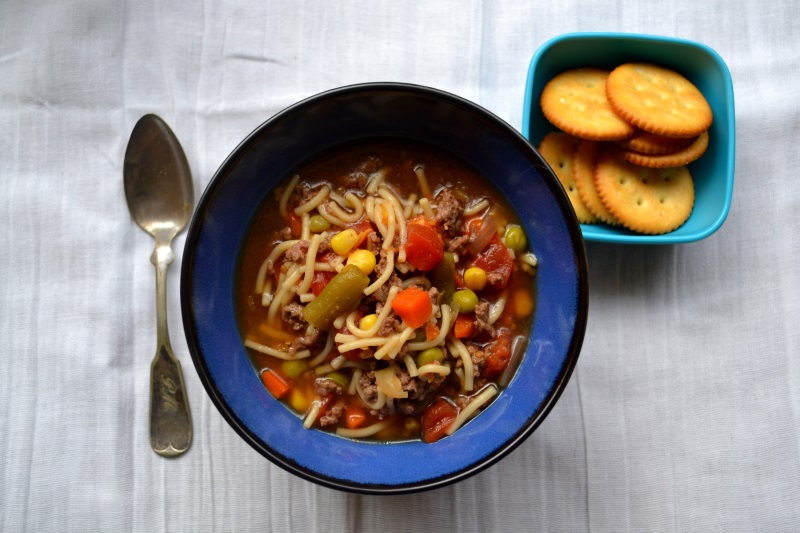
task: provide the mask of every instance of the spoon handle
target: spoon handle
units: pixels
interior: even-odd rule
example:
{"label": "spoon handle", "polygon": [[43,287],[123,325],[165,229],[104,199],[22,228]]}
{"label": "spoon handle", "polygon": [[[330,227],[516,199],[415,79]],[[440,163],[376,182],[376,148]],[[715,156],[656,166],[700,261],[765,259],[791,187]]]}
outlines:
{"label": "spoon handle", "polygon": [[175,257],[171,249],[169,243],[158,243],[150,259],[156,268],[157,306],[157,322],[158,348],[151,365],[150,408],[150,445],[157,454],[167,457],[179,456],[189,448],[192,438],[192,421],[180,363],[174,355],[170,344],[167,324],[166,293],[167,267]]}

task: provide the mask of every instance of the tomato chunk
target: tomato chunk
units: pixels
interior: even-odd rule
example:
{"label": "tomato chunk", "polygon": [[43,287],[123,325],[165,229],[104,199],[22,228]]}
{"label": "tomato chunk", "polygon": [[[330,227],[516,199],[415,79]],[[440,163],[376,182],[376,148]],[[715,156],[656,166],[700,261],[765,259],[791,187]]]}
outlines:
{"label": "tomato chunk", "polygon": [[508,329],[503,328],[499,330],[496,338],[486,346],[485,353],[485,365],[481,373],[481,377],[490,378],[497,376],[507,367],[511,357],[512,350],[511,335]]}
{"label": "tomato chunk", "polygon": [[488,275],[488,283],[492,288],[499,289],[504,288],[507,284],[512,271],[513,264],[513,260],[506,247],[496,234],[485,249],[477,255],[471,265],[483,269]]}
{"label": "tomato chunk", "polygon": [[444,248],[443,243],[437,231],[428,225],[421,223],[409,223],[407,227],[407,240],[404,246],[406,253],[406,259],[409,264],[422,271],[429,271],[442,261],[444,254]]}
{"label": "tomato chunk", "polygon": [[420,420],[422,431],[422,438],[424,442],[431,443],[436,441],[445,436],[447,430],[455,420],[460,410],[453,404],[442,398],[437,398],[423,413]]}
{"label": "tomato chunk", "polygon": [[313,276],[310,289],[314,296],[319,296],[319,295],[327,285],[330,280],[335,276],[335,272],[317,271]]}

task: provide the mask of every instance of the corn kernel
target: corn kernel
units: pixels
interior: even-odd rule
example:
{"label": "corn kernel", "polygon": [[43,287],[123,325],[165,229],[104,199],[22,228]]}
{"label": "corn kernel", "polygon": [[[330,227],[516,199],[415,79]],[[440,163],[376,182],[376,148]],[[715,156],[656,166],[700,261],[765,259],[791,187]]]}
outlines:
{"label": "corn kernel", "polygon": [[376,265],[376,259],[375,255],[367,250],[359,249],[350,254],[347,261],[347,265],[356,265],[365,275],[369,275],[374,269]]}
{"label": "corn kernel", "polygon": [[292,388],[289,399],[290,406],[296,411],[300,413],[304,413],[309,407],[310,403],[308,399],[302,390],[298,388]]}
{"label": "corn kernel", "polygon": [[377,321],[377,315],[375,314],[365,315],[360,321],[359,324],[359,328],[363,330],[369,330],[374,326]]}
{"label": "corn kernel", "polygon": [[486,273],[483,269],[476,267],[471,267],[464,272],[463,279],[466,287],[474,291],[479,291],[483,289],[487,282],[487,277]]}
{"label": "corn kernel", "polygon": [[338,233],[331,238],[330,245],[334,252],[341,256],[346,256],[353,248],[358,240],[358,236],[354,229],[348,228]]}
{"label": "corn kernel", "polygon": [[529,316],[533,311],[534,304],[529,292],[527,291],[516,291],[514,297],[514,310],[517,317],[522,318]]}

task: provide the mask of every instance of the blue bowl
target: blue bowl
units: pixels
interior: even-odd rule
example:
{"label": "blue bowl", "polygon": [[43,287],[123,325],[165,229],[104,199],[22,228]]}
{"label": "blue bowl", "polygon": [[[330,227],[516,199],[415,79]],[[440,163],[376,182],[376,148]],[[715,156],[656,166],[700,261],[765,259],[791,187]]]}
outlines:
{"label": "blue bowl", "polygon": [[641,235],[625,229],[602,224],[580,226],[585,240],[618,243],[641,244],[671,244],[691,242],[705,238],[714,233],[724,222],[729,212],[733,190],[735,150],[735,122],[733,88],[731,77],[725,62],[714,50],[700,43],[674,38],[646,35],[611,33],[572,33],[553,38],[538,49],[529,66],[525,94],[522,132],[536,147],[547,133],[556,129],[542,114],[539,102],[543,86],[557,74],[569,69],[589,66],[610,70],[625,62],[651,62],[677,71],[696,85],[710,104],[714,115],[714,121],[709,131],[710,141],[706,154],[688,166],[695,183],[695,204],[692,214],[683,226],[669,233],[661,235]]}
{"label": "blue bowl", "polygon": [[[498,461],[531,434],[552,408],[567,383],[582,345],[588,312],[587,264],[581,230],[558,180],[531,145],[510,126],[477,105],[438,90],[403,84],[368,84],[341,88],[314,96],[275,115],[250,134],[223,163],[204,192],[191,223],[185,245],[181,277],[181,303],[186,336],[195,367],[206,390],[220,412],[246,442],[276,464],[301,477],[331,488],[374,494],[410,492],[437,487],[468,477]],[[451,152],[491,178],[518,212],[539,262],[537,278],[538,301],[528,349],[513,380],[482,413],[451,436],[429,445],[418,441],[379,443],[351,440],[315,429],[305,430],[299,417],[267,393],[247,355],[237,321],[234,298],[239,252],[256,213],[273,188],[290,171],[314,155],[340,144],[377,137],[397,137],[433,144]]]}

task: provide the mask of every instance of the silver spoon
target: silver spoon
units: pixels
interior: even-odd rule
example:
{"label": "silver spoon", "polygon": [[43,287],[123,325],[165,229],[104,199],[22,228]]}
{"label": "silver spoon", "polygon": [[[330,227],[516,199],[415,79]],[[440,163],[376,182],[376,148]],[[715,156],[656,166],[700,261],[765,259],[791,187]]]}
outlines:
{"label": "silver spoon", "polygon": [[188,449],[192,440],[192,421],[180,363],[175,357],[170,344],[167,320],[166,289],[167,271],[175,256],[171,248],[172,239],[188,224],[193,208],[193,189],[191,172],[185,155],[175,135],[160,117],[150,114],[142,117],[132,131],[124,160],[124,186],[127,203],[132,216],[139,226],[155,238],[156,244],[150,259],[156,269],[157,351],[151,365],[150,410],[150,445],[157,454],[168,457],[178,456]]}

